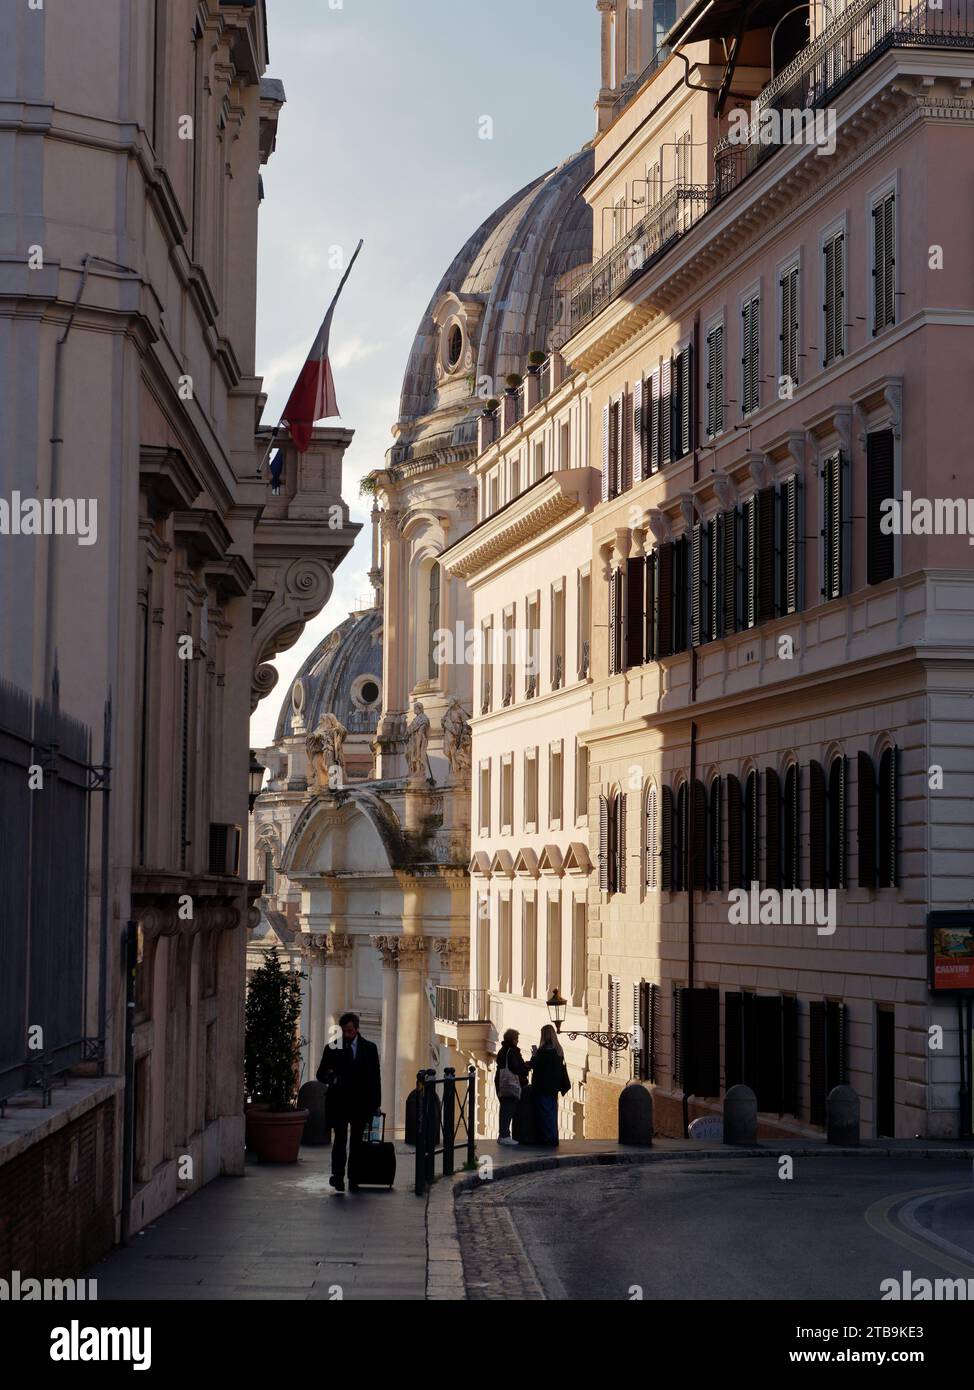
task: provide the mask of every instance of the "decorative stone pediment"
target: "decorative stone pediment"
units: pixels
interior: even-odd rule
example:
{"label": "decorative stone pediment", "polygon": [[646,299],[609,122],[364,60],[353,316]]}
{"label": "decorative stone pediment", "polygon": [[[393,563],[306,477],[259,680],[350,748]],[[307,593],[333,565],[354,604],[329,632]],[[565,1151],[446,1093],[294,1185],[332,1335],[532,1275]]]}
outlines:
{"label": "decorative stone pediment", "polygon": [[576,841],[571,843],[565,855],[563,865],[564,873],[574,875],[588,875],[593,868],[588,848],[583,842]]}
{"label": "decorative stone pediment", "polygon": [[558,846],[553,844],[547,844],[543,849],[539,859],[539,873],[544,874],[551,874],[560,877],[564,874],[564,865],[562,853]]}

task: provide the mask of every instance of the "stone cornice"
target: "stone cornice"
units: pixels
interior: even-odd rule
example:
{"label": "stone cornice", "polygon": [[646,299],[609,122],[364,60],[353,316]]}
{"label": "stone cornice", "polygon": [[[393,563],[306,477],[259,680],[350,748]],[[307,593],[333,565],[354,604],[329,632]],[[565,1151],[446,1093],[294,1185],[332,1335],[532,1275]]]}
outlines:
{"label": "stone cornice", "polygon": [[573,469],[551,474],[477,527],[447,551],[440,562],[447,572],[461,579],[474,578],[498,561],[507,557],[547,532],[573,513],[580,515],[590,508],[592,499],[591,469]]}

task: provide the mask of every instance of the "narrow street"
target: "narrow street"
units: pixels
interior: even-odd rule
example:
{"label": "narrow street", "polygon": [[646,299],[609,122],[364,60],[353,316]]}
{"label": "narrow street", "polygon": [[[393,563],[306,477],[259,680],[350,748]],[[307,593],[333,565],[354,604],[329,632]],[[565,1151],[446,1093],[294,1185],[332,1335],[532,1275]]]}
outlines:
{"label": "narrow street", "polygon": [[[513,1282],[523,1296],[553,1299],[654,1300],[880,1300],[882,1280],[897,1279],[908,1269],[914,1279],[974,1279],[974,1183],[969,1162],[831,1157],[796,1159],[793,1179],[781,1180],[775,1159],[715,1158],[711,1161],[678,1161],[631,1167],[588,1167],[534,1174],[499,1184],[490,1192],[462,1196],[458,1202],[461,1243],[470,1297],[498,1297],[494,1282]],[[521,1259],[495,1271],[492,1245],[503,1240],[511,1251],[521,1247]]]}

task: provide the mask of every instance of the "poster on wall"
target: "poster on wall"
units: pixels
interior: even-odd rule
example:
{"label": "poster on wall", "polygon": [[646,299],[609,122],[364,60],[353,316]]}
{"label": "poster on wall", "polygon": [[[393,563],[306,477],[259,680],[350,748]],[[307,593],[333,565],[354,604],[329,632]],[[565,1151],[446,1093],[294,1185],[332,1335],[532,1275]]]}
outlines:
{"label": "poster on wall", "polygon": [[974,992],[974,912],[959,911],[955,912],[935,912],[928,915],[929,950],[929,984],[934,993],[963,993]]}

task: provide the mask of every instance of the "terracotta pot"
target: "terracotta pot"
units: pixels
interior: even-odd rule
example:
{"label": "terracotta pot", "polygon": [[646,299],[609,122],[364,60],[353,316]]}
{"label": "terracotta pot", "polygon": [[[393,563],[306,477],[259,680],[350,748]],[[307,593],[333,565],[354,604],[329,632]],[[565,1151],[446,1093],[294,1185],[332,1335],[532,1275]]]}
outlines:
{"label": "terracotta pot", "polygon": [[309,1113],[306,1109],[277,1112],[252,1106],[248,1109],[246,1119],[246,1144],[262,1162],[275,1163],[292,1163],[297,1161],[303,1132]]}

